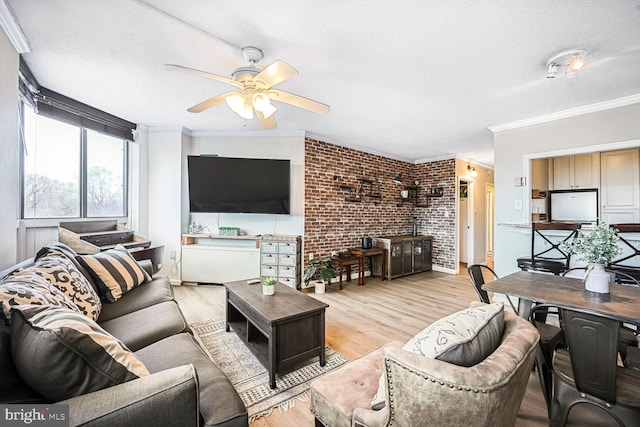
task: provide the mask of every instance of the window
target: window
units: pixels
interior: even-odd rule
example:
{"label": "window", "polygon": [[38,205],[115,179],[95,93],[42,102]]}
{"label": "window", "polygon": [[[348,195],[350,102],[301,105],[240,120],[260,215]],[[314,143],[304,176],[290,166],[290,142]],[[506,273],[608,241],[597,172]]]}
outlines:
{"label": "window", "polygon": [[119,138],[102,134],[83,127],[72,125],[37,114],[30,108],[24,105],[23,196],[23,218],[68,218],[97,217],[119,217],[126,216],[127,141]]}

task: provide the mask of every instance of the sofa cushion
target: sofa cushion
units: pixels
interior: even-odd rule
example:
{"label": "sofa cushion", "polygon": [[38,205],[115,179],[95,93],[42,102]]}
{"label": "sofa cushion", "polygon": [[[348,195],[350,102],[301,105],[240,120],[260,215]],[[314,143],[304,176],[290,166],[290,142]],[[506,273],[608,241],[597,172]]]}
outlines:
{"label": "sofa cushion", "polygon": [[174,300],[173,290],[167,276],[155,276],[152,280],[134,288],[120,298],[117,303],[109,304],[103,304],[101,313],[98,319],[98,323],[104,322],[161,302],[170,301]]}
{"label": "sofa cushion", "polygon": [[100,324],[103,329],[121,341],[131,350],[135,351],[169,336],[188,331],[188,326],[176,301],[167,301],[153,305],[107,321]]}
{"label": "sofa cushion", "polygon": [[150,374],[146,368],[126,346],[103,330],[100,326],[82,314],[64,308],[45,306],[17,306],[12,309],[11,338],[12,355],[16,367],[23,380],[32,388],[45,397],[53,401],[61,400],[95,391]]}
{"label": "sofa cushion", "polygon": [[199,382],[200,410],[203,420],[202,426],[248,426],[248,421],[246,408],[229,380],[224,374],[205,354],[191,334],[183,333],[163,339],[140,350],[135,353],[148,369],[152,373],[187,364],[193,364],[196,370]]}
{"label": "sofa cushion", "polygon": [[0,404],[33,403],[39,403],[46,402],[46,400],[29,387],[22,379],[19,375],[12,358],[10,340],[11,340],[9,327],[0,321]]}
{"label": "sofa cushion", "polygon": [[138,265],[136,261],[126,249],[121,244],[114,248],[100,253],[89,255],[79,255],[75,258],[87,269],[100,290],[103,297],[109,302],[115,302],[132,289],[152,279],[147,272]]}
{"label": "sofa cushion", "polygon": [[36,272],[30,269],[20,269],[13,272],[0,283],[0,304],[2,308],[0,311],[0,319],[9,325],[11,318],[10,310],[12,306],[32,304],[42,306],[49,305],[68,308],[68,309],[79,312],[77,306],[71,302],[65,294]]}
{"label": "sofa cushion", "polygon": [[372,395],[376,392],[384,367],[384,348],[401,348],[403,343],[392,341],[332,371],[313,381],[310,386],[311,410],[325,426],[350,427],[354,408],[369,406]]}
{"label": "sofa cushion", "polygon": [[36,257],[35,264],[31,269],[37,272],[67,296],[77,307],[81,312],[93,320],[97,319],[100,313],[102,306],[100,299],[98,295],[92,286],[69,259],[58,249],[50,248],[43,248]]}

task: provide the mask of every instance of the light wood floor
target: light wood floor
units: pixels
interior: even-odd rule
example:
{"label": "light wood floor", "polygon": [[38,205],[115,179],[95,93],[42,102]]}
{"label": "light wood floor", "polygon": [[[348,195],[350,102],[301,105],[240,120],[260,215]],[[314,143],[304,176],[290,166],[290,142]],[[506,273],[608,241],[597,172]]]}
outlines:
{"label": "light wood floor", "polygon": [[[328,345],[350,359],[359,357],[392,340],[404,342],[435,320],[467,307],[470,301],[477,301],[477,296],[470,283],[464,268],[459,276],[435,272],[427,272],[383,282],[376,278],[368,278],[365,286],[357,286],[357,280],[346,283],[343,290],[339,290],[337,284],[327,287],[326,294],[308,294],[330,305],[326,312],[326,341]],[[189,323],[224,318],[224,287],[215,285],[174,287],[176,296]],[[539,427],[548,425],[547,411],[536,374],[532,372],[516,425],[520,427]],[[309,410],[309,403],[297,401],[295,407],[284,413],[274,410],[270,416],[261,418],[251,423],[251,427],[288,427],[313,426],[313,417]],[[609,421],[591,408],[576,408],[572,411],[569,426],[605,426]]]}

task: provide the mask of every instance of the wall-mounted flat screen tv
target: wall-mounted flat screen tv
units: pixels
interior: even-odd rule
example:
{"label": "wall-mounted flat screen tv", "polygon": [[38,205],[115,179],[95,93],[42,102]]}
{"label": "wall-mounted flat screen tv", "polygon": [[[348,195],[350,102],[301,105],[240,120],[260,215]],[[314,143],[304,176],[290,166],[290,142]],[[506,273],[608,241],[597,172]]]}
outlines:
{"label": "wall-mounted flat screen tv", "polygon": [[188,156],[188,179],[190,212],[282,214],[290,214],[290,160],[268,159],[233,158],[210,156]]}
{"label": "wall-mounted flat screen tv", "polygon": [[598,216],[598,189],[582,189],[580,190],[557,190],[549,192],[549,221],[573,222],[586,223],[596,223]]}

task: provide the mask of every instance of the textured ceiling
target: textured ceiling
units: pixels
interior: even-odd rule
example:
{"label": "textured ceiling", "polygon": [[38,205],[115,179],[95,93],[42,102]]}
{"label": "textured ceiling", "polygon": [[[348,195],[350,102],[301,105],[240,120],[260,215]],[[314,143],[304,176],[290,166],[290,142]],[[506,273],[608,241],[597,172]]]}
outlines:
{"label": "textured ceiling", "polygon": [[[149,126],[183,126],[192,130],[229,130],[260,129],[258,122],[241,120],[224,103],[199,114],[186,113],[186,108],[231,88],[223,83],[162,69],[160,64],[173,63],[229,76],[235,68],[247,65],[239,50],[228,45],[261,47],[266,56],[257,66],[264,67],[277,59],[290,63],[300,74],[276,87],[329,104],[332,111],[324,117],[280,103],[275,116],[280,130],[303,129],[332,142],[411,161],[454,155],[486,165],[493,164],[492,135],[488,127],[633,95],[640,94],[640,0],[548,0],[440,1],[248,0],[240,1],[218,0],[144,0],[149,4],[189,24],[182,23],[135,0],[5,0],[32,48],[24,57],[41,85],[131,121]],[[547,58],[559,52],[573,47],[589,50],[591,66],[574,78],[545,79]],[[206,32],[229,43],[221,43]]]}

